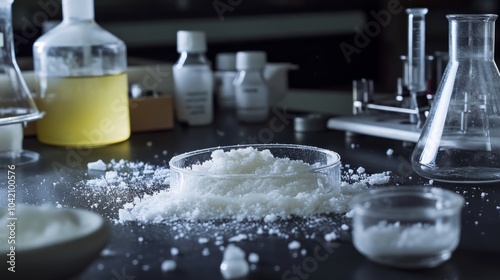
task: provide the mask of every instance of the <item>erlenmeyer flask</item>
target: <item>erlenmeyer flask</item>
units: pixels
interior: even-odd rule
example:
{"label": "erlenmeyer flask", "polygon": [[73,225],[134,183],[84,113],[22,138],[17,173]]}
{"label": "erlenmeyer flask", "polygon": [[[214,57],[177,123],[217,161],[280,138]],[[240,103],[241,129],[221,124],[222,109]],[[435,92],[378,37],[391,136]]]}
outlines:
{"label": "erlenmeyer flask", "polygon": [[0,0],[0,135],[0,168],[4,168],[9,164],[19,165],[35,161],[39,158],[38,153],[25,150],[22,149],[22,142],[23,138],[22,123],[32,121],[40,118],[44,115],[37,108],[19,68],[15,57],[14,48],[11,11],[13,0]]}
{"label": "erlenmeyer flask", "polygon": [[439,181],[473,183],[500,181],[500,74],[494,60],[494,36],[496,15],[490,14],[481,14],[471,15],[458,14],[446,16],[449,22],[449,60],[437,91],[436,97],[411,158],[413,169],[422,176]]}
{"label": "erlenmeyer flask", "polygon": [[17,62],[15,58],[11,14],[11,6],[14,0],[0,0],[0,125],[10,124],[35,120],[41,118],[43,113],[39,112],[31,95],[23,77],[19,69]]}

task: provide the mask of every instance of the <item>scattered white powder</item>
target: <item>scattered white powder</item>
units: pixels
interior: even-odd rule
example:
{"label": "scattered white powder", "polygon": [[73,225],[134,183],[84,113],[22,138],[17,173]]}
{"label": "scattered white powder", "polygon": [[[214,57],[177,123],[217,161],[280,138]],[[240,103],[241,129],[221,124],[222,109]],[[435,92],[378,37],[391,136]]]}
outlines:
{"label": "scattered white powder", "polygon": [[106,168],[106,164],[101,160],[99,160],[95,162],[89,162],[87,165],[88,169],[91,170],[105,171],[107,167]]}
{"label": "scattered white powder", "polygon": [[177,265],[175,261],[173,260],[166,260],[162,262],[161,266],[161,270],[164,272],[174,271],[176,269]]}
{"label": "scattered white powder", "polygon": [[288,244],[288,248],[291,250],[295,250],[299,249],[301,245],[298,241],[295,240],[293,241]]}
{"label": "scattered white powder", "polygon": [[153,194],[135,198],[133,202],[124,204],[123,208],[119,210],[119,222],[133,221],[146,222],[155,222],[183,220],[211,220],[215,219],[262,220],[273,223],[277,218],[288,219],[293,216],[305,217],[325,213],[339,214],[348,211],[350,199],[353,194],[366,187],[366,182],[371,185],[389,182],[389,176],[384,173],[367,176],[363,167],[357,169],[358,177],[354,178],[360,184],[352,185],[342,185],[338,187],[328,187],[330,182],[325,182],[326,178],[316,174],[305,172],[311,169],[311,165],[300,161],[274,157],[268,150],[260,151],[250,148],[227,151],[217,150],[212,153],[212,159],[190,167],[194,171],[213,174],[255,174],[259,175],[280,174],[286,172],[290,176],[282,176],[256,180],[242,179],[212,179],[201,176],[183,176],[183,183],[157,192]]}
{"label": "scattered white powder", "polygon": [[233,244],[229,244],[226,248],[223,254],[223,260],[220,266],[221,273],[225,279],[234,279],[241,278],[249,274],[249,265],[245,258],[245,253],[242,249],[238,247]]}
{"label": "scattered white powder", "polygon": [[[182,196],[180,192],[174,194],[170,188],[170,170],[164,166],[157,166],[142,162],[129,162],[125,160],[111,160],[106,166],[107,173],[96,174],[89,173],[82,181],[72,188],[75,196],[81,197],[94,207],[108,214],[109,219],[121,224],[135,223],[144,224],[167,224],[174,240],[181,239],[203,241],[205,236],[215,236],[214,244],[222,250],[224,242],[252,241],[267,235],[284,239],[296,239],[300,238],[313,239],[319,234],[325,234],[338,230],[342,224],[350,222],[348,218],[352,196],[375,185],[389,183],[390,175],[389,171],[370,175],[363,169],[352,167],[348,164],[341,165],[341,185],[334,193],[318,188],[313,189],[304,187],[292,197],[287,197],[287,192],[273,192],[267,195],[279,194],[272,200],[268,198],[269,205],[255,205],[260,207],[260,220],[238,220],[236,216],[232,219],[226,215],[226,210],[238,213],[240,217],[255,216],[256,212],[245,212],[245,207],[227,209],[235,205],[227,202],[235,197],[226,198],[214,196],[210,198],[203,196],[193,198],[191,193],[186,193]],[[288,208],[282,207],[285,205],[292,207],[311,207],[303,209],[304,216],[291,216]],[[205,220],[206,211],[220,212],[214,220]],[[169,215],[180,212],[189,209],[183,221],[181,216]],[[176,257],[180,250],[172,246],[170,253],[172,257]],[[281,208],[282,212],[268,212],[274,202],[275,209]],[[261,200],[261,194],[255,196],[255,201]],[[314,206],[323,211],[310,211]],[[173,260],[165,263],[176,265]],[[135,259],[135,266],[140,262]],[[183,205],[184,201],[190,205]],[[222,216],[227,218],[217,219]]]}
{"label": "scattered white powder", "polygon": [[420,224],[416,224],[408,226],[404,226],[397,223],[388,223],[384,221],[376,225],[364,229],[360,227],[355,227],[353,234],[354,243],[357,249],[367,255],[372,256],[378,255],[405,256],[431,255],[456,248],[459,241],[459,229],[448,224],[426,225]]}

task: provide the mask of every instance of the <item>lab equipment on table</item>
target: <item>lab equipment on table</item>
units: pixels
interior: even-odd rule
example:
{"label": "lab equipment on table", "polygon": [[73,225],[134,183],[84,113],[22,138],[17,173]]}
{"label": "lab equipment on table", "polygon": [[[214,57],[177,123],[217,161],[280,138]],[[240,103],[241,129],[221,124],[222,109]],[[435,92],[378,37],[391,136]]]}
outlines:
{"label": "lab equipment on table", "polygon": [[235,90],[233,82],[237,74],[236,67],[236,53],[220,53],[216,55],[216,69],[215,73],[216,85],[216,92],[218,104],[220,108],[235,108]]}
{"label": "lab equipment on table", "polygon": [[497,15],[487,14],[465,15],[455,14],[446,16],[449,22],[449,61],[438,89],[426,122],[411,158],[413,168],[420,175],[434,180],[454,182],[473,183],[500,181],[500,75],[496,64],[494,60],[495,22]]}
{"label": "lab equipment on table", "polygon": [[328,120],[328,128],[369,135],[411,142],[417,142],[428,112],[433,102],[436,81],[442,74],[442,65],[446,59],[445,53],[439,52],[435,55],[425,55],[425,16],[428,12],[428,8],[412,8],[406,10],[408,15],[407,54],[400,56],[402,67],[402,75],[397,80],[396,96],[381,95],[375,96],[373,81],[369,79],[362,79],[353,81],[353,116],[347,116],[335,117]]}
{"label": "lab equipment on table", "polygon": [[130,138],[130,125],[128,103],[127,59],[126,46],[123,41],[99,26],[94,20],[94,0],[62,0],[63,22],[36,40],[33,47],[34,68],[37,80],[37,92],[41,109],[46,112],[46,116],[37,123],[37,134],[39,141],[48,144],[64,146],[100,146],[120,142]]}
{"label": "lab equipment on table", "polygon": [[267,56],[265,52],[259,51],[242,51],[237,52],[236,61],[236,66],[238,73],[234,81],[236,101],[236,112],[238,120],[244,122],[262,122],[268,119],[269,111],[269,90],[268,85],[264,77],[263,73],[267,60]]}
{"label": "lab equipment on table", "polygon": [[405,187],[387,187],[368,190],[355,196],[352,200],[353,216],[353,243],[357,250],[371,260],[377,263],[402,268],[428,268],[437,266],[450,259],[460,240],[461,222],[461,210],[464,204],[464,197],[452,191],[438,188],[417,186],[407,186]]}
{"label": "lab equipment on table", "polygon": [[1,0],[0,3],[0,166],[5,167],[8,165],[20,165],[38,160],[39,154],[35,152],[27,151],[22,149],[23,134],[22,127],[22,123],[33,121],[43,117],[43,113],[39,111],[33,99],[19,68],[15,57],[12,24],[12,6],[13,0]]}
{"label": "lab equipment on table", "polygon": [[213,102],[214,78],[209,61],[205,55],[207,49],[205,33],[201,31],[191,31],[181,30],[177,32],[177,51],[181,55],[173,67],[175,110],[178,121],[186,123],[190,125],[207,125],[213,122]]}

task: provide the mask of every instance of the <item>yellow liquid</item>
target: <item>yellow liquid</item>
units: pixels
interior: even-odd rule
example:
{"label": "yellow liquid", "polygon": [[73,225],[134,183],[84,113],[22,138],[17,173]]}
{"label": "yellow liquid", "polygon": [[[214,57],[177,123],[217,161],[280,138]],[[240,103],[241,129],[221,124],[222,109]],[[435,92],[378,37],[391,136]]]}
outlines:
{"label": "yellow liquid", "polygon": [[64,146],[100,146],[124,141],[130,137],[130,124],[128,102],[128,88],[127,73],[115,75],[88,77],[66,77],[62,78],[50,77],[40,82],[42,86],[46,81],[46,87],[40,88],[40,110],[45,112],[45,116],[37,122],[37,136],[40,142],[53,145]]}

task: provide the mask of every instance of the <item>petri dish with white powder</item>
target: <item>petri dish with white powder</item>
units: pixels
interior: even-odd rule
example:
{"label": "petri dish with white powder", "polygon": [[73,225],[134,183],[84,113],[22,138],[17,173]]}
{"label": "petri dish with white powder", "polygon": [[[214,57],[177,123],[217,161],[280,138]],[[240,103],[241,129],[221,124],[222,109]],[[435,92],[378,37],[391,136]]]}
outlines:
{"label": "petri dish with white powder", "polygon": [[271,214],[280,217],[291,215],[304,216],[327,212],[331,208],[331,198],[340,193],[340,156],[335,152],[325,149],[301,145],[277,144],[255,144],[217,147],[194,151],[178,155],[172,158],[169,164],[171,172],[170,192],[178,197],[196,197],[200,200],[205,201],[206,209],[199,209],[199,215],[209,219],[225,218],[246,219],[260,219]]}

